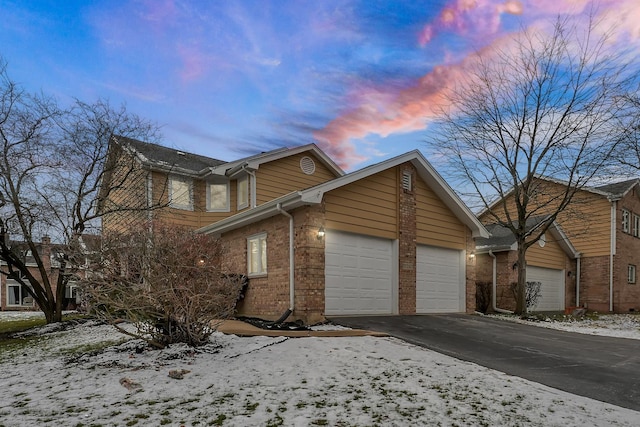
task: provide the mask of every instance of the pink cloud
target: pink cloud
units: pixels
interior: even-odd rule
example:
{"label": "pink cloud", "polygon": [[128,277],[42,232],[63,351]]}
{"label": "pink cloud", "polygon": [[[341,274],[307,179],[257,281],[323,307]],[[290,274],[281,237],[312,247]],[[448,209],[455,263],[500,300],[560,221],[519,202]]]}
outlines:
{"label": "pink cloud", "polygon": [[[437,66],[409,88],[395,91],[393,87],[383,90],[365,92],[358,96],[359,105],[331,121],[314,135],[324,149],[338,160],[342,167],[346,168],[364,159],[356,151],[353,141],[374,133],[383,137],[397,133],[404,133],[425,129],[429,121],[436,117],[441,110],[450,107],[451,90],[459,83],[469,78],[465,68],[481,57],[488,61],[499,50],[508,50],[511,37],[502,37],[495,40],[478,53],[471,54],[461,61]],[[438,30],[446,26],[461,31],[467,31],[480,34],[484,32],[497,32],[500,13],[529,13],[534,16],[528,20],[532,27],[542,23],[540,19],[553,20],[559,14],[577,15],[586,11],[589,0],[540,0],[526,10],[520,1],[503,1],[499,2],[460,0],[452,4],[456,7],[442,11],[436,26],[426,26],[421,34],[422,40],[428,41]],[[640,3],[636,0],[599,0],[597,12],[603,28],[615,28],[619,34],[626,34],[632,38],[640,39]],[[472,18],[471,13],[479,10],[488,7],[492,12],[480,11],[479,18]]]}
{"label": "pink cloud", "polygon": [[424,26],[418,36],[418,44],[423,47],[427,44],[438,34],[445,31],[449,31],[459,34],[466,34],[472,32],[477,37],[484,37],[495,34],[499,31],[502,14],[508,14],[519,15],[523,13],[524,5],[518,0],[454,0],[444,7],[435,21]]}

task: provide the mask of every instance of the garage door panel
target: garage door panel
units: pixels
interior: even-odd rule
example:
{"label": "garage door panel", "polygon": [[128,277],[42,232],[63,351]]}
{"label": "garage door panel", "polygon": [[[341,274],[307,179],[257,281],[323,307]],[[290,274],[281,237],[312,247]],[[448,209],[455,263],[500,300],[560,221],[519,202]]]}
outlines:
{"label": "garage door panel", "polygon": [[327,231],[325,238],[325,313],[334,315],[343,314],[393,314],[393,246],[390,240],[354,234],[332,231]]}
{"label": "garage door panel", "polygon": [[461,312],[465,310],[464,303],[464,293],[465,283],[462,251],[428,246],[418,246],[417,251],[416,280],[416,313],[423,313]]}
{"label": "garage door panel", "polygon": [[541,286],[540,297],[537,302],[536,306],[532,307],[530,311],[560,311],[564,310],[564,291],[565,287],[564,280],[564,270],[560,270],[533,266],[527,266],[526,273],[526,281],[531,282],[536,281],[541,282]]}

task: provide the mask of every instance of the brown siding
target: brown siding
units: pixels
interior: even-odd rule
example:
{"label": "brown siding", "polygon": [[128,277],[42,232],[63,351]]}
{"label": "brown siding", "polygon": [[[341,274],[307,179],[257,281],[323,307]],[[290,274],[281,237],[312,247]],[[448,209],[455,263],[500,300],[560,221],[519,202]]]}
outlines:
{"label": "brown siding", "polygon": [[392,239],[396,239],[398,223],[397,214],[398,209],[397,176],[396,168],[392,168],[373,175],[330,192],[325,195],[327,228]]}
{"label": "brown siding", "polygon": [[417,243],[462,250],[466,248],[466,232],[467,228],[464,224],[460,222],[452,212],[432,190],[420,179],[416,179],[417,208],[416,211],[417,235]]}
{"label": "brown siding", "polygon": [[[309,188],[336,178],[336,175],[331,171],[311,153],[305,152],[266,163],[261,165],[256,172],[256,199],[257,205],[262,204],[294,191]],[[310,175],[305,174],[301,169],[300,165],[300,161],[304,156],[311,157],[315,162],[316,168],[314,173]]]}
{"label": "brown siding", "polygon": [[[611,217],[610,213],[611,205],[606,197],[586,191],[579,191],[574,197],[569,206],[558,216],[557,221],[578,252],[581,252],[584,257],[609,255],[610,250],[610,225]],[[538,199],[531,202],[531,209],[537,209],[536,215],[543,215],[552,212],[555,207],[553,203],[547,203],[550,199],[560,194],[563,187],[559,184],[544,181],[538,188]],[[513,197],[509,196],[506,202],[513,219],[516,219]],[[493,208],[500,218],[504,218],[502,202]],[[484,224],[495,222],[490,215],[486,214],[479,217]]]}
{"label": "brown siding", "polygon": [[540,247],[539,244],[535,243],[528,249],[526,255],[527,265],[557,269],[565,269],[567,256],[566,254],[557,242],[553,240],[553,238],[550,233],[546,233],[546,243],[544,247]]}

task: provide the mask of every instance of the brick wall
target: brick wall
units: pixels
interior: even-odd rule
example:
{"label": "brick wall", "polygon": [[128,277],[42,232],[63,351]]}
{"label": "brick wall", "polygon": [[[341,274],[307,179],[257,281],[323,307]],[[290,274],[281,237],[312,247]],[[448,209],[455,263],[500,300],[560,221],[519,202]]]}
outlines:
{"label": "brick wall", "polygon": [[[290,306],[289,257],[289,219],[281,213],[273,217],[225,234],[221,237],[227,256],[222,269],[234,273],[247,274],[247,237],[261,233],[267,233],[267,275],[249,278],[249,284],[244,300],[238,304],[238,314],[273,320],[278,319]],[[307,323],[313,323],[323,320],[324,304],[324,239],[317,239],[318,230],[324,221],[324,206],[302,207],[292,212],[294,219],[294,267],[295,288],[294,311],[287,321],[300,319]]]}
{"label": "brick wall", "polygon": [[[399,248],[399,287],[398,291],[399,315],[416,314],[416,198],[414,189],[416,184],[416,171],[412,164],[406,163],[398,168],[399,175],[398,182],[400,187],[398,191],[399,195],[399,213],[398,217],[399,225],[399,240],[398,244]],[[411,190],[402,189],[402,176],[405,171],[411,174]]]}
{"label": "brick wall", "polygon": [[476,309],[476,282],[477,278],[476,265],[477,261],[475,257],[470,257],[469,254],[472,254],[475,250],[475,242],[471,234],[470,230],[466,229],[466,254],[465,258],[466,266],[465,270],[466,272],[465,292],[466,312],[469,313],[473,313]]}
{"label": "brick wall", "polygon": [[[623,199],[618,202],[617,223],[616,254],[614,258],[614,268],[613,272],[614,288],[614,311],[620,313],[634,311],[632,312],[640,311],[640,237],[634,237],[634,215],[640,216],[640,188],[637,187],[628,193]],[[630,233],[624,233],[622,230],[622,209],[625,209],[631,213],[630,218]],[[636,283],[629,283],[628,278],[628,265],[636,265]]]}

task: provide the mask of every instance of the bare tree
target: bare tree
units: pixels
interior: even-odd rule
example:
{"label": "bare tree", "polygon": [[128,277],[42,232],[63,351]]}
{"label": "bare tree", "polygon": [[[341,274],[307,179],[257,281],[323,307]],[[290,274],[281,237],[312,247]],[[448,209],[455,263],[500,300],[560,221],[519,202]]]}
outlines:
{"label": "bare tree", "polygon": [[[559,18],[547,32],[540,28],[521,32],[499,50],[478,56],[469,69],[470,78],[453,90],[450,111],[443,114],[434,148],[446,163],[446,171],[461,187],[469,190],[468,198],[475,207],[484,209],[484,217],[511,230],[518,246],[518,275],[516,313],[526,313],[525,294],[526,270],[525,256],[527,249],[542,236],[561,213],[567,209],[577,192],[610,165],[612,154],[626,132],[629,106],[624,97],[631,88],[631,77],[620,52],[614,52],[610,37],[596,31],[597,25],[591,18],[585,27]],[[558,185],[543,181],[538,177],[552,177],[563,182]],[[534,217],[545,218],[533,227],[528,226]]]}
{"label": "bare tree", "polygon": [[[122,332],[142,339],[159,348],[175,342],[183,342],[193,346],[205,344],[217,325],[215,321],[224,320],[233,314],[243,283],[242,277],[224,274],[222,247],[218,240],[209,235],[197,234],[191,229],[170,224],[155,223],[151,226],[139,228],[123,234],[111,233],[103,236],[103,249],[92,269],[92,274],[83,281],[83,289],[90,297],[90,304],[96,314],[119,328]],[[120,320],[129,320],[136,326],[136,332],[130,331],[118,325]]]}
{"label": "bare tree", "polygon": [[[0,273],[19,282],[33,298],[45,315],[47,322],[60,322],[66,284],[83,262],[83,247],[79,237],[84,233],[95,232],[100,225],[100,216],[112,211],[121,210],[148,209],[147,204],[126,207],[113,205],[101,210],[95,209],[101,202],[126,185],[139,186],[144,177],[137,170],[133,161],[128,165],[127,179],[109,181],[102,179],[116,167],[109,160],[109,142],[115,134],[150,139],[157,135],[156,126],[126,111],[124,107],[116,109],[103,99],[91,104],[76,101],[70,108],[60,108],[56,100],[45,95],[30,95],[9,78],[5,61],[0,61],[0,259],[4,262],[0,266]],[[58,243],[52,260],[45,259],[38,249],[41,236],[49,236]],[[16,250],[16,244],[27,250],[35,267],[27,265],[23,251]]]}

